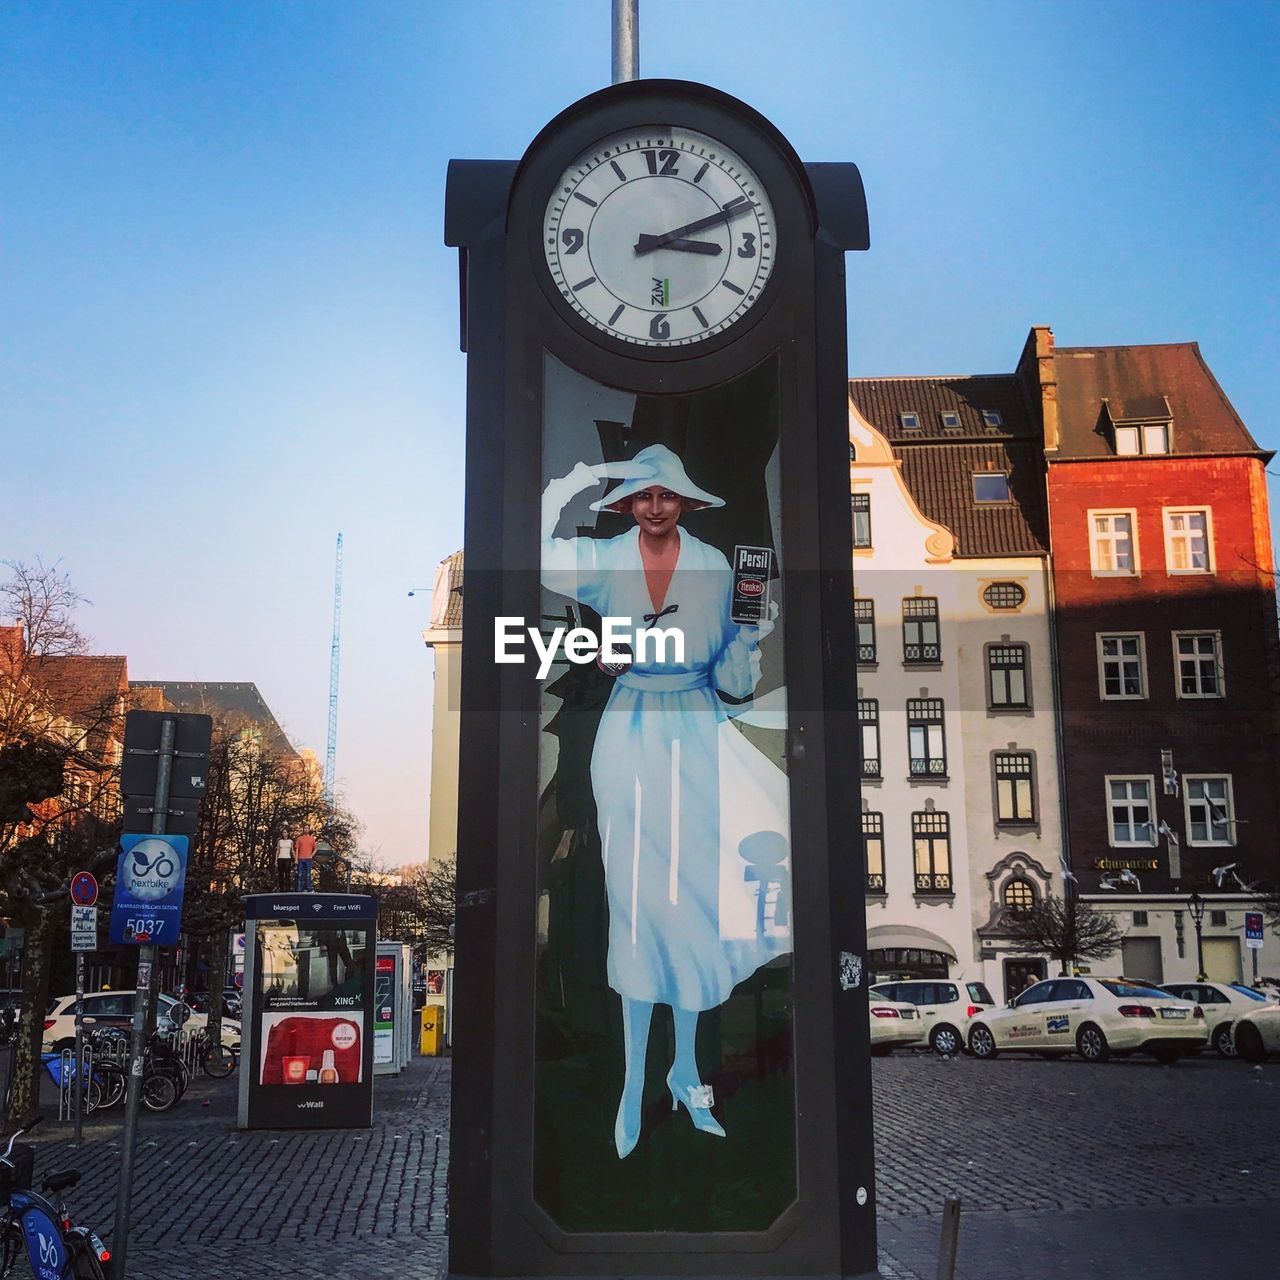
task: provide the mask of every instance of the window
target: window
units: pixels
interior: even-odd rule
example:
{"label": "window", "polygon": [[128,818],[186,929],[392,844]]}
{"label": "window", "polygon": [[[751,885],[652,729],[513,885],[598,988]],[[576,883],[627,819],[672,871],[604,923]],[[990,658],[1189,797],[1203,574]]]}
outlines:
{"label": "window", "polygon": [[993,582],[984,589],[982,596],[983,601],[990,609],[1000,611],[1017,611],[1026,600],[1026,591],[1018,582]]}
{"label": "window", "polygon": [[1110,842],[1113,846],[1149,846],[1156,844],[1156,831],[1152,811],[1152,795],[1153,783],[1150,778],[1126,778],[1108,777],[1106,781],[1108,792],[1108,819]]}
{"label": "window", "polygon": [[1115,451],[1119,456],[1157,455],[1169,453],[1169,425],[1164,423],[1118,425],[1114,428],[1115,442]]}
{"label": "window", "polygon": [[920,426],[919,415],[914,411],[904,411],[899,414],[899,418],[902,428],[909,430],[918,430]]}
{"label": "window", "polygon": [[1174,644],[1178,697],[1183,698],[1218,698],[1223,696],[1223,671],[1220,634],[1216,632],[1204,632],[1198,633],[1174,632]]}
{"label": "window", "polygon": [[982,409],[981,414],[984,425],[988,428],[999,428],[1003,426],[1003,420],[1000,412],[992,409]]}
{"label": "window", "polygon": [[1029,705],[1027,671],[1028,661],[1028,646],[1021,644],[992,644],[987,647],[989,698],[991,708],[1024,708]]}
{"label": "window", "polygon": [[960,414],[956,411],[952,410],[945,410],[940,412],[940,417],[942,428],[950,430],[956,430],[960,428],[961,424]]}
{"label": "window", "polygon": [[1099,633],[1097,637],[1100,697],[1105,700],[1145,698],[1145,661],[1143,633]]}
{"label": "window", "polygon": [[1106,512],[1090,511],[1089,516],[1091,562],[1094,575],[1135,575],[1138,569],[1134,531],[1135,521],[1133,512]]}
{"label": "window", "polygon": [[944,812],[930,811],[915,811],[912,816],[913,851],[916,893],[952,893],[949,815]]}
{"label": "window", "polygon": [[975,502],[984,504],[989,503],[1009,503],[1011,499],[1008,474],[999,472],[973,473],[972,482]]}
{"label": "window", "polygon": [[1186,817],[1189,845],[1233,845],[1235,827],[1231,781],[1229,775],[1217,776],[1184,776]]}
{"label": "window", "polygon": [[943,699],[920,698],[907,700],[908,740],[911,777],[946,777],[946,765]]}
{"label": "window", "polygon": [[852,512],[853,544],[854,548],[865,549],[872,548],[870,495],[866,493],[854,493],[851,498]]}
{"label": "window", "polygon": [[1002,904],[1015,915],[1026,915],[1036,906],[1037,899],[1035,890],[1031,882],[1022,877],[1014,877],[1005,883],[1002,892]]}
{"label": "window", "polygon": [[941,662],[938,611],[938,600],[931,597],[911,597],[903,599],[903,618],[904,664],[937,663]]}
{"label": "window", "polygon": [[1149,919],[1148,912],[1144,910],[1135,910],[1132,914],[1132,922],[1134,927],[1147,927],[1149,923]]}
{"label": "window", "polygon": [[863,812],[861,816],[867,871],[867,891],[883,893],[885,889],[883,827],[883,814],[878,812]]}
{"label": "window", "polygon": [[1210,924],[1214,927],[1226,927],[1227,923],[1227,914],[1225,910],[1214,910],[1210,912]]}
{"label": "window", "polygon": [[858,662],[871,664],[877,662],[874,602],[869,599],[854,599],[854,611],[858,656]]}
{"label": "window", "polygon": [[881,774],[879,713],[877,699],[860,699],[858,701],[858,718],[860,727],[862,760],[862,772],[864,777],[879,778]]}
{"label": "window", "polygon": [[1166,510],[1164,516],[1166,555],[1166,565],[1169,573],[1212,573],[1210,542],[1210,518],[1207,509]]}
{"label": "window", "polygon": [[1023,824],[1034,822],[1033,760],[1031,752],[997,752],[994,757],[994,770],[996,793],[996,818],[998,823]]}

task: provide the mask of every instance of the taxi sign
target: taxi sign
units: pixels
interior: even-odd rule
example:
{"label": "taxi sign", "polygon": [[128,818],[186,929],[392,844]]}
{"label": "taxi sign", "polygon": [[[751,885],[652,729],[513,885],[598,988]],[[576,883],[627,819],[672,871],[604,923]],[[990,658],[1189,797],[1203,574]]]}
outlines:
{"label": "taxi sign", "polygon": [[1261,949],[1264,944],[1264,920],[1262,912],[1245,912],[1244,917],[1244,931],[1246,946],[1252,949]]}

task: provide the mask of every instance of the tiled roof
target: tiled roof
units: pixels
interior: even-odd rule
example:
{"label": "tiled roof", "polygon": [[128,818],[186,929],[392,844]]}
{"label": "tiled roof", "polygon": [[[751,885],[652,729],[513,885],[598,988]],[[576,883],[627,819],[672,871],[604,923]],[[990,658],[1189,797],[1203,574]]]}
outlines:
{"label": "tiled roof", "polygon": [[[849,392],[863,417],[895,445],[902,441],[1036,436],[1038,431],[1019,381],[1014,375],[963,375],[955,376],[850,379]],[[960,416],[960,429],[943,429],[941,412],[954,411]],[[904,411],[918,414],[919,430],[903,428],[899,417]],[[995,410],[1000,414],[1003,426],[993,428],[985,425],[982,410]]]}
{"label": "tiled roof", "polygon": [[[948,528],[956,536],[956,554],[965,558],[1044,554],[1048,546],[1046,502],[1039,428],[1029,410],[1018,379],[1013,375],[850,379],[850,396],[860,415],[892,442],[894,454],[902,463],[903,478],[924,515]],[[986,472],[1008,473],[1012,501],[1006,505],[975,502],[972,476]],[[942,428],[941,411],[950,410],[960,414],[960,430]],[[921,423],[919,430],[902,428],[900,414],[914,411]],[[1002,425],[995,429],[984,424],[982,410],[997,410]]]}
{"label": "tiled roof", "polygon": [[1057,348],[1055,365],[1060,422],[1059,458],[1114,457],[1112,444],[1105,426],[1108,411],[1113,421],[1154,420],[1172,416],[1171,452],[1177,454],[1261,452],[1204,361],[1197,342],[1132,346]]}
{"label": "tiled roof", "polygon": [[116,698],[127,689],[127,659],[123,656],[72,655],[29,659],[26,671],[31,681],[43,690],[56,710],[70,720],[84,724],[99,720],[104,711],[111,711]]}
{"label": "tiled roof", "polygon": [[208,714],[216,720],[223,718],[242,718],[262,731],[264,743],[274,750],[294,753],[293,747],[254,683],[250,682],[165,682],[142,680],[130,682],[130,689],[140,697],[149,698],[144,690],[159,690],[165,702],[177,712]]}
{"label": "tiled roof", "polygon": [[[1048,549],[1047,520],[1042,451],[1030,441],[992,441],[980,443],[931,443],[895,447],[907,486],[925,516],[947,527],[955,536],[957,557],[990,557],[1043,554]],[[1011,503],[976,503],[972,476],[988,472],[1005,472],[1009,477]]]}
{"label": "tiled roof", "polygon": [[463,589],[464,551],[460,549],[441,561],[437,571],[437,581],[433,594],[431,626],[435,628],[450,629],[461,628],[463,612]]}

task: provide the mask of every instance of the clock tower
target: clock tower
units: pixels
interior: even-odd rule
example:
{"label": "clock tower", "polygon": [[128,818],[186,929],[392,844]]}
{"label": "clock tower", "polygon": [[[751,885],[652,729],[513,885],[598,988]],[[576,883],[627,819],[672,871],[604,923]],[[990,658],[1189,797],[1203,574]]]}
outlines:
{"label": "clock tower", "polygon": [[[744,103],[699,84],[647,79],[618,84],[575,103],[542,130],[519,163],[455,161],[449,171],[445,240],[461,250],[462,344],[468,356],[467,476],[449,1272],[455,1276],[873,1276],[876,1264],[847,453],[844,251],[868,247],[865,198],[853,164],[802,164],[781,133]],[[514,621],[537,632],[548,662],[499,659],[494,634]],[[580,657],[622,632],[622,652]]]}

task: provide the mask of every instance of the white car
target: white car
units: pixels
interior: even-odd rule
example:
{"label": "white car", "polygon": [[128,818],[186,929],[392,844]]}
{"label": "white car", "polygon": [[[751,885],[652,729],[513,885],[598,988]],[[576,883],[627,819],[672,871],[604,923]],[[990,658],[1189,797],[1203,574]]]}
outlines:
{"label": "white car", "polygon": [[1002,1008],[984,1012],[975,1018],[969,1032],[969,1051],[977,1058],[988,1059],[1003,1051],[1035,1052],[1046,1056],[1074,1052],[1089,1062],[1103,1062],[1113,1053],[1145,1052],[1166,1063],[1209,1043],[1203,1009],[1191,1002],[1178,1000],[1158,988],[1123,978],[1061,977],[1038,982]]}
{"label": "white car", "polygon": [[1252,1063],[1261,1063],[1268,1054],[1280,1054],[1280,1004],[1267,1002],[1242,1015],[1233,1026],[1232,1036],[1236,1052],[1240,1058]]}
{"label": "white car", "polygon": [[913,1003],[878,999],[873,992],[869,1000],[870,1051],[873,1056],[887,1056],[896,1048],[924,1046],[926,1035],[924,1021]]}
{"label": "white car", "polygon": [[[83,998],[84,1028],[115,1027],[127,1032],[131,1028],[134,1009],[135,991],[117,991],[86,993]],[[54,999],[44,1021],[42,1048],[45,1052],[74,1046],[75,1030],[75,995]],[[224,1018],[222,1022],[222,1042],[225,1047],[239,1049],[241,1040],[240,1022]],[[166,1017],[179,1002],[169,995],[159,993],[156,1012],[158,1020]],[[192,1013],[183,1025],[184,1029],[197,1030],[207,1026],[207,1014]]]}
{"label": "white car", "polygon": [[1266,996],[1242,984],[1231,984],[1212,982],[1176,982],[1162,984],[1161,989],[1179,999],[1189,1001],[1200,1006],[1203,1010],[1211,1044],[1221,1057],[1233,1058],[1237,1055],[1233,1043],[1232,1028],[1235,1021],[1245,1014],[1268,1002]]}
{"label": "white car", "polygon": [[961,1052],[967,1041],[967,1025],[974,1016],[995,1006],[988,990],[982,982],[948,979],[913,979],[878,983],[870,988],[870,998],[914,1004],[924,1024],[923,1032],[928,1044],[939,1054],[945,1057]]}

